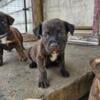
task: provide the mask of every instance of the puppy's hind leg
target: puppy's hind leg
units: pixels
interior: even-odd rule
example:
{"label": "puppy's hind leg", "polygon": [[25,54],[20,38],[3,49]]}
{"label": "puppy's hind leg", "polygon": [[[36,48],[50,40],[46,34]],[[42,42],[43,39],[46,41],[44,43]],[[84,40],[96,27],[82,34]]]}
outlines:
{"label": "puppy's hind leg", "polygon": [[19,60],[22,61],[27,61],[27,58],[25,53],[24,52],[23,48],[18,45],[15,47],[17,52],[19,56]]}
{"label": "puppy's hind leg", "polygon": [[29,59],[31,62],[29,65],[30,68],[36,68],[37,66],[37,65],[33,58],[32,59],[31,51],[32,47],[31,46],[28,50],[27,55]]}
{"label": "puppy's hind leg", "polygon": [[36,62],[33,60],[30,54],[30,52],[31,48],[30,47],[28,54],[28,58],[30,59],[31,63],[29,65],[30,68],[36,68],[37,66]]}

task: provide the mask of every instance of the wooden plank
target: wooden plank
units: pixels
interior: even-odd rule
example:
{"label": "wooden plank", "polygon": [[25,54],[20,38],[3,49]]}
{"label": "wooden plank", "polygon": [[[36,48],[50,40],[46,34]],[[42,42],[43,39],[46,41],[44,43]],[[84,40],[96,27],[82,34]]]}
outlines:
{"label": "wooden plank", "polygon": [[78,30],[92,30],[92,26],[75,26],[75,29]]}

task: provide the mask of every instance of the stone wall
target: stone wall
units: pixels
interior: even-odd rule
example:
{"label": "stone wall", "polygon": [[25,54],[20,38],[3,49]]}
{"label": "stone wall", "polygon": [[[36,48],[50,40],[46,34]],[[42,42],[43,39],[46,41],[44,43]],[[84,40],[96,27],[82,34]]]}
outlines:
{"label": "stone wall", "polygon": [[54,18],[60,18],[72,23],[78,26],[91,26],[93,22],[93,12],[94,4],[94,0],[44,0],[43,7],[44,5],[44,19],[46,20]]}

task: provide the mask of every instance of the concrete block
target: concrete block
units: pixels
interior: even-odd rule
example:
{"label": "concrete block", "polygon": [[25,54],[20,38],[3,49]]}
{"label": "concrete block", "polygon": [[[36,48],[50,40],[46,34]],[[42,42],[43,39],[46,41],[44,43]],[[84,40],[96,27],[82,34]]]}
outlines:
{"label": "concrete block", "polygon": [[[25,100],[29,99],[36,100],[36,99],[43,100],[77,100],[81,97],[85,95],[89,90],[91,85],[92,78],[93,78],[91,74],[90,75],[91,69],[90,71],[89,61],[90,59],[95,57],[99,55],[97,54],[100,54],[100,47],[96,46],[90,46],[72,45],[68,45],[66,46],[65,55],[66,68],[70,73],[70,77],[66,78],[63,78],[60,74],[58,70],[58,68],[51,68],[47,70],[48,76],[48,78],[50,82],[50,87],[46,89],[44,89],[38,88],[38,69],[30,69],[29,66],[29,62],[19,62],[17,57],[15,51],[10,52],[12,53],[5,52],[4,59],[4,64],[1,68],[0,66],[0,100]],[[35,42],[29,43],[29,42],[24,44],[26,48],[27,48],[33,45],[34,43]]]}

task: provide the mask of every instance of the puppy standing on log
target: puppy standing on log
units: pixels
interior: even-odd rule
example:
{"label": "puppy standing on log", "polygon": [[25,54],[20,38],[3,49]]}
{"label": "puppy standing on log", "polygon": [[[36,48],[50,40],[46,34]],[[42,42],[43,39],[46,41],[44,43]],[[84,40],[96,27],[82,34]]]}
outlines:
{"label": "puppy standing on log", "polygon": [[30,48],[28,53],[29,55],[29,57],[31,61],[30,67],[35,67],[37,66],[39,70],[40,74],[39,79],[39,87],[43,88],[47,88],[49,85],[49,83],[47,77],[46,66],[50,65],[51,63],[56,62],[60,68],[60,72],[63,77],[68,77],[70,72],[66,71],[65,67],[64,56],[64,51],[66,44],[68,36],[68,32],[70,32],[72,36],[74,31],[74,27],[73,25],[59,19],[51,19],[53,20],[46,21],[44,22],[34,29],[34,34],[40,38],[40,40],[35,44],[34,45],[34,46]]}
{"label": "puppy standing on log", "polygon": [[[20,57],[21,60],[26,60],[27,59],[25,55],[23,49],[24,51],[23,44],[23,38],[21,34],[16,28],[10,27],[13,23],[14,21],[14,19],[10,16],[4,13],[0,12],[0,65],[3,65],[3,49],[10,51],[14,48],[15,48]],[[6,38],[4,42],[1,40],[4,38]]]}
{"label": "puppy standing on log", "polygon": [[95,75],[95,77],[93,81],[92,86],[90,91],[89,100],[100,100],[100,57],[98,58],[96,58],[90,61],[90,64],[92,68],[92,70]]}

